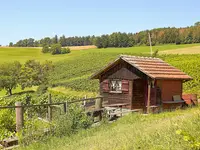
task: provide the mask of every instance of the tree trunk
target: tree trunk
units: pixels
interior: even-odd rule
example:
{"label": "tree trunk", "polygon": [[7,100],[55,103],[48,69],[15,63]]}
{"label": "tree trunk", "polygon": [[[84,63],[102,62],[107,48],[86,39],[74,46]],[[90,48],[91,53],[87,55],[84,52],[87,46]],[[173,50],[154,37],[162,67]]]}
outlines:
{"label": "tree trunk", "polygon": [[12,88],[9,88],[7,91],[7,92],[9,95],[10,97],[12,94]]}

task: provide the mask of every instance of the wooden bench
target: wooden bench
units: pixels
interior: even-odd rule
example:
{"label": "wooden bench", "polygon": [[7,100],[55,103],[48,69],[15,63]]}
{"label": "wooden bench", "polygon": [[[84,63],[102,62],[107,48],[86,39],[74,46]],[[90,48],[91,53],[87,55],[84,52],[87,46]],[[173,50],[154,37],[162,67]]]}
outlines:
{"label": "wooden bench", "polygon": [[136,112],[142,113],[141,112],[144,110],[140,109],[134,109],[132,110],[128,110],[124,111],[114,112],[109,114],[110,116],[110,118],[117,117],[117,115],[123,116],[122,115],[122,114],[129,113],[133,112],[131,113]]}
{"label": "wooden bench", "polygon": [[86,112],[87,116],[91,116],[94,122],[94,117],[99,117],[99,120],[103,119],[102,118],[102,114],[105,109],[103,108],[99,108],[101,109],[96,109],[90,110]]}

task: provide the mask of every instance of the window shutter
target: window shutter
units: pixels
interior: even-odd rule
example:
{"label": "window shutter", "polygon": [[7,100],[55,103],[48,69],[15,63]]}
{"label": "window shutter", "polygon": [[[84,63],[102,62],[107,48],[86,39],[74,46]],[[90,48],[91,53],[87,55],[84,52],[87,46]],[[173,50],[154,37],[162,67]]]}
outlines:
{"label": "window shutter", "polygon": [[107,79],[102,82],[102,86],[103,92],[109,92],[109,80]]}
{"label": "window shutter", "polygon": [[127,93],[129,92],[129,81],[127,80],[122,80],[122,92]]}

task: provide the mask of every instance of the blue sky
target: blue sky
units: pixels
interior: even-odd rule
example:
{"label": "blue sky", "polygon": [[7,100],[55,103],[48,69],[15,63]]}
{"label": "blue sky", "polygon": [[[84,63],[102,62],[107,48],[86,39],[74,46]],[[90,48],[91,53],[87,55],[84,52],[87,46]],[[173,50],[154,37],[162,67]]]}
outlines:
{"label": "blue sky", "polygon": [[189,26],[200,20],[200,12],[199,8],[200,4],[200,0],[192,0],[188,1],[180,0],[136,0],[138,1],[130,0],[65,0],[35,0],[31,1],[25,0],[1,0],[0,6],[0,44],[5,45],[9,43],[10,41],[15,42],[21,39],[32,37],[32,38],[39,39],[48,36],[53,37],[55,34],[60,35],[73,36],[96,35],[106,34],[118,31],[123,32],[137,32],[142,30],[160,27],[166,27],[170,26],[181,27]]}

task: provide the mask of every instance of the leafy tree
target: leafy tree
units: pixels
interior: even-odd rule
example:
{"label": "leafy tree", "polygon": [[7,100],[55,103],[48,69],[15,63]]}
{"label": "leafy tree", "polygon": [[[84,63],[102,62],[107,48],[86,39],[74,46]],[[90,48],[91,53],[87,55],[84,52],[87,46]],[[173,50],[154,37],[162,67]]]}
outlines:
{"label": "leafy tree", "polygon": [[29,38],[27,41],[27,47],[34,47],[34,39],[33,38]]}
{"label": "leafy tree", "polygon": [[13,42],[10,42],[9,45],[9,47],[13,47]]}
{"label": "leafy tree", "polygon": [[66,46],[66,39],[64,35],[61,37],[60,36],[59,42],[61,45],[62,46]]}
{"label": "leafy tree", "polygon": [[38,86],[42,84],[48,84],[48,78],[49,72],[53,70],[54,67],[53,66],[52,62],[48,61],[42,64],[39,64],[41,63],[34,60],[29,60],[22,66],[20,74],[19,83],[20,84],[22,89],[26,88],[27,87]]}
{"label": "leafy tree", "polygon": [[193,25],[197,26],[200,26],[200,22],[197,22]]}
{"label": "leafy tree", "polygon": [[52,44],[57,44],[58,42],[58,36],[56,34],[54,38],[52,38]]}
{"label": "leafy tree", "polygon": [[96,44],[97,48],[103,48],[102,39],[101,37],[96,37],[95,42],[95,46]]}
{"label": "leafy tree", "polygon": [[0,68],[0,90],[5,89],[7,92],[7,94],[12,95],[12,90],[16,88],[18,83],[19,75],[20,75],[21,65],[20,63],[16,61],[17,62],[10,63],[6,63],[1,65]]}
{"label": "leafy tree", "polygon": [[34,47],[39,47],[40,45],[39,41],[35,41],[34,43]]}
{"label": "leafy tree", "polygon": [[[200,43],[200,22],[196,22],[193,26],[182,28],[169,27],[163,28],[158,28],[150,30],[141,31],[137,33],[127,33],[115,32],[109,35],[105,35],[94,37],[96,36],[86,36],[80,37],[82,36],[67,37],[67,39],[64,35],[59,38],[56,34],[52,39],[48,37],[46,37],[38,41],[35,40],[31,38],[27,39],[19,40],[14,46],[22,47],[33,46],[44,46],[46,45],[50,47],[54,44],[56,44],[60,43],[62,47],[67,46],[79,46],[90,45],[94,44],[95,45],[99,48],[114,47],[128,47],[136,45],[149,45],[148,36],[149,31],[151,33],[152,43],[153,45],[160,44],[165,44],[172,43],[181,44],[186,43],[184,44],[193,43]],[[55,54],[58,52],[54,52]]]}
{"label": "leafy tree", "polygon": [[54,44],[51,46],[51,50],[50,50],[52,55],[59,54],[61,54],[61,44]]}
{"label": "leafy tree", "polygon": [[50,50],[48,45],[44,45],[42,49],[43,54],[44,53],[48,53]]}
{"label": "leafy tree", "polygon": [[49,37],[45,37],[45,38],[40,40],[40,44],[43,46],[48,45],[46,46],[51,46],[52,43],[50,38]]}

